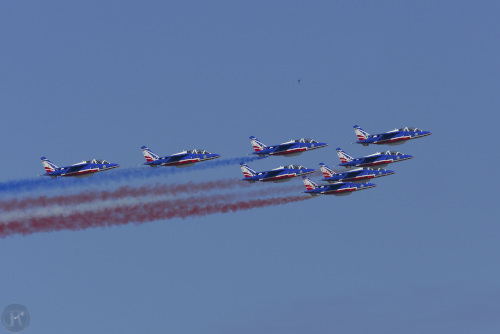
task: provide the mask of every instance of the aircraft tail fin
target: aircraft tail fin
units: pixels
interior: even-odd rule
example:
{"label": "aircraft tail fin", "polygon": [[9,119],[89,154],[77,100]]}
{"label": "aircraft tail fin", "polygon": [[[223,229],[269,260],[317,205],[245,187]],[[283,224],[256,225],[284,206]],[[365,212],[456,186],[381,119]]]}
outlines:
{"label": "aircraft tail fin", "polygon": [[303,182],[306,188],[306,190],[313,190],[319,186],[308,178],[309,177],[304,176],[303,178]]}
{"label": "aircraft tail fin", "polygon": [[42,164],[46,172],[49,173],[55,171],[58,167],[47,159],[46,157],[41,157]]}
{"label": "aircraft tail fin", "polygon": [[241,163],[240,166],[245,178],[248,178],[253,176],[256,175],[256,172],[250,168],[245,163]]}
{"label": "aircraft tail fin", "polygon": [[159,159],[159,156],[153,153],[148,147],[144,146],[141,147],[143,153],[145,157],[147,162],[151,162]]}
{"label": "aircraft tail fin", "polygon": [[251,143],[253,147],[255,152],[259,152],[266,148],[267,146],[260,141],[255,137],[254,136],[250,136]]}
{"label": "aircraft tail fin", "polygon": [[370,135],[365,131],[357,125],[354,125],[353,127],[356,135],[360,141],[367,139]]}
{"label": "aircraft tail fin", "polygon": [[327,178],[332,177],[335,173],[335,171],[334,171],[327,166],[323,163],[318,164],[320,165],[321,172],[322,172],[324,177]]}
{"label": "aircraft tail fin", "polygon": [[353,160],[355,160],[350,156],[345,152],[345,151],[340,148],[337,148],[337,153],[339,158],[342,164],[343,163],[349,162]]}

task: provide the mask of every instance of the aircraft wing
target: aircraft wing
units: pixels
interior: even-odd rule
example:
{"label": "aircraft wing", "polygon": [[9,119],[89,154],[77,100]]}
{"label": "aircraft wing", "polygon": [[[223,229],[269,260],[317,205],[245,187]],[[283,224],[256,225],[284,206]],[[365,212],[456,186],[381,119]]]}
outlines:
{"label": "aircraft wing", "polygon": [[87,167],[88,167],[88,164],[82,164],[84,165],[79,165],[68,167],[66,171],[65,170],[65,174],[68,174],[78,172]]}
{"label": "aircraft wing", "polygon": [[337,190],[338,189],[344,184],[342,183],[333,183],[335,184],[331,184],[327,186],[326,187],[325,191]]}
{"label": "aircraft wing", "polygon": [[362,168],[361,170],[352,171],[348,172],[346,176],[349,178],[358,176],[359,175],[363,172]]}
{"label": "aircraft wing", "polygon": [[274,170],[266,172],[265,178],[269,178],[277,176],[281,174],[284,170],[282,169],[278,170]]}
{"label": "aircraft wing", "polygon": [[400,134],[400,132],[390,132],[392,133],[388,133],[380,134],[380,137],[376,139],[378,140],[387,140],[392,138]]}
{"label": "aircraft wing", "polygon": [[178,154],[180,155],[175,155],[167,157],[165,158],[168,158],[167,162],[169,163],[173,162],[177,162],[181,160],[182,160],[190,154]]}
{"label": "aircraft wing", "polygon": [[275,152],[280,152],[285,151],[289,149],[296,144],[294,143],[289,143],[285,144],[281,144],[277,146]]}
{"label": "aircraft wing", "polygon": [[375,156],[371,156],[362,158],[361,163],[366,163],[375,162],[380,156],[381,155],[377,155]]}

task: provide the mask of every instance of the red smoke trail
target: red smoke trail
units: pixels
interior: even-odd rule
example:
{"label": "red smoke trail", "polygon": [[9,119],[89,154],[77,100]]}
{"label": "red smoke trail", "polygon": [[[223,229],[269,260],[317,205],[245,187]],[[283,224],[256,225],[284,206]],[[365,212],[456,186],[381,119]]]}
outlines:
{"label": "red smoke trail", "polygon": [[134,223],[139,224],[163,219],[182,218],[210,215],[217,213],[225,213],[279,205],[307,200],[309,197],[302,196],[282,197],[263,199],[257,199],[227,203],[224,198],[221,203],[217,194],[206,197],[191,199],[168,200],[159,202],[103,209],[98,211],[78,212],[65,216],[60,215],[56,216],[36,218],[30,218],[24,221],[13,221],[0,225],[0,237],[5,237],[17,234],[27,235],[39,232],[49,232],[63,230],[80,230],[98,227],[104,227]]}
{"label": "red smoke trail", "polygon": [[202,191],[206,191],[228,189],[235,187],[248,187],[249,183],[232,180],[217,180],[219,181],[199,182],[190,182],[182,184],[159,185],[136,187],[124,186],[112,191],[100,191],[88,190],[77,194],[67,195],[30,197],[21,199],[14,199],[0,202],[0,209],[5,212],[28,209],[39,207],[43,207],[56,204],[59,205],[73,205],[98,201],[103,201],[128,197],[136,197],[152,195],[173,195],[183,193],[194,193]]}

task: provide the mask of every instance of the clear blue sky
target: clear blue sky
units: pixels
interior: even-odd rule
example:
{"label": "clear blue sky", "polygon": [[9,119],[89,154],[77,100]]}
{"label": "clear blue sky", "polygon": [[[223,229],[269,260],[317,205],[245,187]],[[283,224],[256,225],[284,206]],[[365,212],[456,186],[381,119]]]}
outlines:
{"label": "clear blue sky", "polygon": [[[498,1],[319,1],[315,2],[283,1],[190,1],[179,3],[160,1],[1,1],[0,5],[0,152],[4,159],[0,181],[33,177],[43,172],[39,158],[44,155],[61,166],[94,157],[120,163],[124,168],[144,162],[139,147],[146,144],[162,155],[199,147],[230,157],[243,156],[252,150],[247,136],[254,135],[270,145],[298,137],[310,137],[330,143],[329,147],[291,159],[271,158],[251,164],[252,168],[265,169],[289,162],[316,168],[321,161],[333,166],[339,162],[334,149],[339,146],[355,157],[378,150],[349,144],[356,140],[351,126],[358,124],[371,133],[408,125],[432,131],[434,135],[396,148],[416,158],[395,166],[396,174],[377,182],[378,188],[344,197],[326,197],[289,205],[228,214],[102,229],[11,237],[0,241],[0,259],[2,263],[0,309],[13,302],[25,304],[33,316],[27,333],[402,333],[499,333],[500,281],[498,208],[497,133],[500,90]],[[165,182],[242,177],[238,166],[170,178]]]}

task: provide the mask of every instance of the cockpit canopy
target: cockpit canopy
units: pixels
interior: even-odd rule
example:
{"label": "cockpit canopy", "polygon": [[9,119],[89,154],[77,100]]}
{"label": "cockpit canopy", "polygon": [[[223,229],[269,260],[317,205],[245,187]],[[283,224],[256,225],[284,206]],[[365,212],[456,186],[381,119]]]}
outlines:
{"label": "cockpit canopy", "polygon": [[84,161],[84,163],[101,164],[109,164],[109,162],[105,160],[95,159],[90,160]]}
{"label": "cockpit canopy", "polygon": [[195,154],[211,154],[211,153],[205,150],[193,149],[194,150],[189,150],[185,151],[188,153]]}
{"label": "cockpit canopy", "polygon": [[288,166],[287,167],[287,168],[292,169],[307,169],[306,167],[299,165],[290,165]]}
{"label": "cockpit canopy", "polygon": [[416,132],[418,132],[423,131],[415,127],[403,127],[405,128],[396,129],[399,131]]}
{"label": "cockpit canopy", "polygon": [[368,170],[381,171],[385,171],[385,169],[381,168],[365,167],[363,167],[363,169]]}
{"label": "cockpit canopy", "polygon": [[404,154],[399,152],[393,151],[387,151],[383,152],[379,152],[382,154],[389,155],[404,155]]}
{"label": "cockpit canopy", "polygon": [[302,143],[317,143],[319,142],[313,139],[303,138],[299,139],[296,139],[291,141],[291,142]]}

